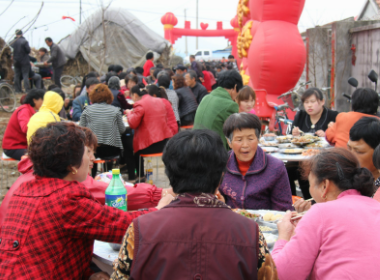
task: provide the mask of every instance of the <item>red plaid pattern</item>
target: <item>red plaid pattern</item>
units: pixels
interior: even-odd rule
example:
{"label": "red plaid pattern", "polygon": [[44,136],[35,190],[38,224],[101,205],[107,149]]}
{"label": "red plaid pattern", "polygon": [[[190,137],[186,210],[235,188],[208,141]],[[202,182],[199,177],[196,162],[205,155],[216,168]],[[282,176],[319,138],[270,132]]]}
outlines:
{"label": "red plaid pattern", "polygon": [[0,279],[87,279],[93,273],[89,268],[95,239],[104,241],[121,243],[123,237],[131,221],[140,215],[155,210],[135,212],[124,212],[98,203],[87,189],[80,183],[51,178],[36,178],[36,179],[22,184],[14,194],[9,204],[4,222],[0,229]]}

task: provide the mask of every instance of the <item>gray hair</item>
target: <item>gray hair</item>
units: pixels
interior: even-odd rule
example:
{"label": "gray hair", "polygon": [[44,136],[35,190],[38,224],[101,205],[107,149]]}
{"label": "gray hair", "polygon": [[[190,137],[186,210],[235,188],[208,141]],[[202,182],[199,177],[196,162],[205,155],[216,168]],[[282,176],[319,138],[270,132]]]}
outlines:
{"label": "gray hair", "polygon": [[115,76],[114,76],[109,79],[108,84],[109,89],[113,89],[120,90],[120,81],[119,77]]}
{"label": "gray hair", "polygon": [[190,70],[186,73],[190,75],[190,79],[195,79],[196,80],[198,76],[196,72],[194,70]]}

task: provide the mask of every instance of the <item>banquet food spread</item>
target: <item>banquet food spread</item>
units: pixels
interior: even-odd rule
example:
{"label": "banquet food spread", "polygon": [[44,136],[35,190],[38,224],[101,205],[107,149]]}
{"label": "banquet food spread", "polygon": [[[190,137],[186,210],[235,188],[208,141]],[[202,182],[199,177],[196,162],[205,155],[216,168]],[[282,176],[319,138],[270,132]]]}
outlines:
{"label": "banquet food spread", "polygon": [[259,226],[260,230],[263,232],[273,231],[274,229],[270,227],[266,226]]}
{"label": "banquet food spread", "polygon": [[275,214],[271,212],[267,212],[263,217],[263,220],[266,221],[275,221],[283,218],[283,215],[279,214],[276,214],[275,216]]}
{"label": "banquet food spread", "polygon": [[261,215],[260,214],[250,213],[246,210],[242,209],[233,209],[234,212],[244,216],[248,218],[256,219],[261,217]]}

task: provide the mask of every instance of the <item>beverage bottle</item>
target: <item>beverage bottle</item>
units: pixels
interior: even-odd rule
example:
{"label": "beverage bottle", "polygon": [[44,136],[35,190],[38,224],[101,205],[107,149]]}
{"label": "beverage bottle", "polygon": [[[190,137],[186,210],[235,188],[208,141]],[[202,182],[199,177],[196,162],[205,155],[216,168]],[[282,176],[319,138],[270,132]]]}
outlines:
{"label": "beverage bottle", "polygon": [[88,106],[88,102],[86,98],[84,105],[84,107],[87,107]]}
{"label": "beverage bottle", "polygon": [[120,170],[118,169],[112,169],[112,178],[105,192],[105,197],[106,205],[120,209],[124,211],[127,211],[127,191],[121,179],[120,178]]}
{"label": "beverage bottle", "polygon": [[146,182],[149,184],[153,185],[153,166],[151,160],[148,160],[146,168]]}

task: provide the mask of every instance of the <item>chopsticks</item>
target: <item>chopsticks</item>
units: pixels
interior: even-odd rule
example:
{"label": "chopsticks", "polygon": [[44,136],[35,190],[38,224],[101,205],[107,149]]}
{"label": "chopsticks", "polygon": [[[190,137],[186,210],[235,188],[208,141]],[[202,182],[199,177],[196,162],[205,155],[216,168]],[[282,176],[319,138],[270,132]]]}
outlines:
{"label": "chopsticks", "polygon": [[[304,201],[313,201],[315,199],[311,198],[307,200]],[[294,207],[294,203],[292,206]],[[298,201],[298,200],[297,199],[297,201]]]}
{"label": "chopsticks", "polygon": [[298,214],[290,219],[292,221],[294,221],[302,218],[304,214],[305,215],[307,212],[308,211],[303,211],[305,212],[297,213]]}

